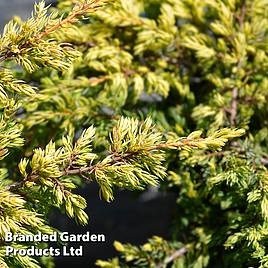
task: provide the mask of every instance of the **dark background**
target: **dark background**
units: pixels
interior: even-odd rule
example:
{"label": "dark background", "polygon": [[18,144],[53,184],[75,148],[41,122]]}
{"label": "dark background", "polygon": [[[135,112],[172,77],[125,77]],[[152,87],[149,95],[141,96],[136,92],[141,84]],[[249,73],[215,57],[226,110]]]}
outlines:
{"label": "dark background", "polygon": [[[170,229],[172,222],[172,215],[175,210],[175,197],[172,195],[168,195],[161,193],[155,188],[151,188],[140,195],[139,194],[126,191],[116,192],[115,199],[112,203],[107,203],[99,199],[97,186],[93,184],[84,187],[79,193],[87,199],[88,206],[86,211],[90,218],[89,226],[83,227],[78,225],[72,220],[68,219],[66,215],[61,214],[55,210],[50,217],[53,226],[63,231],[67,231],[71,233],[84,233],[87,231],[94,233],[103,233],[106,237],[106,243],[84,243],[84,255],[82,258],[76,257],[55,257],[56,267],[74,266],[78,267],[94,267],[94,263],[98,258],[105,259],[114,256],[115,252],[112,245],[114,240],[136,244],[144,243],[147,239],[154,235],[158,235],[166,238],[170,238]],[[14,15],[19,15],[25,19],[30,16],[35,1],[31,0],[0,0],[0,25],[2,30],[5,23]],[[71,246],[79,246],[79,244],[71,244]],[[48,3],[52,1],[45,1]]]}

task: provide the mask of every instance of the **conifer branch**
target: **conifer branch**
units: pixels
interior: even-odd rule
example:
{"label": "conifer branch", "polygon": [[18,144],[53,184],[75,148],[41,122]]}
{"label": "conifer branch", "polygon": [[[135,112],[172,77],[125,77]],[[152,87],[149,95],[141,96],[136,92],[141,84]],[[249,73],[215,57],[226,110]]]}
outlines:
{"label": "conifer branch", "polygon": [[[232,96],[231,109],[231,113],[230,122],[232,127],[236,126],[237,116],[238,102],[239,92],[237,87],[234,87],[232,91]],[[243,26],[246,13],[247,9],[246,8],[246,1],[243,1],[242,7],[239,15],[238,18],[240,29],[241,31]],[[242,59],[239,59],[237,66],[238,70],[239,69],[242,62]]]}
{"label": "conifer branch", "polygon": [[[202,140],[196,140],[184,139],[175,143],[164,143],[142,149],[141,151],[133,152],[126,152],[122,155],[118,156],[117,153],[111,154],[109,156],[113,161],[108,162],[108,166],[117,165],[121,163],[126,163],[129,159],[137,157],[144,151],[150,152],[151,151],[166,149],[177,149],[185,147],[183,146],[188,146],[191,148],[199,148],[198,143],[202,143]],[[71,175],[77,175],[92,174],[98,169],[108,168],[106,163],[103,167],[100,162],[96,164],[85,167],[75,168],[71,167],[71,163],[64,171],[61,172],[60,177]],[[38,174],[30,173],[22,182],[17,182],[6,187],[7,190],[11,191],[15,191],[19,188],[23,187],[27,182],[38,182]]]}
{"label": "conifer branch", "polygon": [[[55,151],[55,145],[51,144],[47,145],[46,150],[41,152],[40,148],[36,150],[32,160],[33,171],[28,174],[25,171],[27,164],[24,160],[20,164],[21,171],[24,176],[24,180],[20,182],[7,186],[7,189],[13,191],[30,183],[38,183],[44,171],[47,177],[52,176],[58,181],[61,177],[73,175],[79,175],[87,179],[90,174],[98,183],[100,173],[103,179],[109,180],[110,179],[104,174],[114,172],[115,175],[120,172],[121,176],[129,169],[125,184],[128,185],[131,176],[135,179],[137,184],[133,184],[134,187],[141,187],[141,181],[145,179],[145,183],[152,184],[156,183],[157,179],[165,176],[165,171],[161,163],[164,159],[163,150],[183,149],[187,150],[198,149],[211,149],[216,150],[225,145],[229,138],[237,137],[243,134],[243,130],[239,130],[223,129],[206,138],[200,138],[201,132],[199,131],[191,133],[187,138],[173,138],[173,141],[162,141],[162,134],[156,131],[152,125],[152,121],[148,119],[140,125],[137,120],[126,118],[121,118],[113,129],[111,136],[111,145],[110,152],[103,160],[91,165],[96,156],[91,153],[90,142],[95,130],[92,127],[86,130],[75,144],[73,150],[70,138],[64,138],[63,142],[68,149],[70,161],[67,166],[63,169],[62,164],[65,160],[58,155],[61,151],[65,156],[65,146]],[[77,145],[82,150],[89,152],[84,156],[91,157],[90,166],[83,160],[83,166],[75,164],[81,157]],[[107,194],[106,200],[112,199],[111,188]],[[50,153],[58,157],[52,162]],[[136,174],[143,174],[143,179],[136,177]],[[153,173],[145,176],[149,169]],[[109,184],[104,187],[111,187]],[[51,169],[51,174],[47,172]],[[82,145],[87,146],[83,149]]]}
{"label": "conifer branch", "polygon": [[[58,29],[68,24],[73,24],[78,21],[78,17],[89,12],[95,11],[99,7],[100,7],[103,0],[86,0],[85,3],[77,4],[67,16],[65,19],[59,19],[59,21],[47,15],[47,8],[44,2],[39,3],[36,7],[35,13],[33,17],[27,21],[23,22],[19,25],[12,21],[6,26],[5,33],[0,40],[0,63],[10,58],[13,58],[20,64],[30,72],[37,68],[39,64],[51,65],[55,68],[61,69],[65,69],[70,65],[64,61],[64,57],[67,62],[78,56],[78,52],[73,50],[71,46],[67,44],[58,44],[53,40],[49,40],[45,41],[44,38]],[[40,51],[47,51],[41,55]],[[17,35],[17,39],[13,37]]]}
{"label": "conifer branch", "polygon": [[79,4],[69,13],[67,17],[59,22],[53,26],[47,26],[44,31],[40,32],[33,38],[40,39],[48,35],[56,30],[61,27],[67,24],[72,24],[78,21],[78,17],[84,15],[84,14],[89,12],[94,11],[99,7],[102,6],[99,4],[103,2],[103,0],[90,0],[85,3]]}

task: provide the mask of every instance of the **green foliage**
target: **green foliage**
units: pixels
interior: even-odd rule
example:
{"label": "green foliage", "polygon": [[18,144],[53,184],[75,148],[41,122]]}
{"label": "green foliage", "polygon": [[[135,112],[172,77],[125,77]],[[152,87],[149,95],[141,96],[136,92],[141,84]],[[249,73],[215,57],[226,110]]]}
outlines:
{"label": "green foliage", "polygon": [[77,56],[77,52],[73,50],[70,46],[64,46],[64,44],[60,44],[52,40],[45,40],[40,37],[46,33],[48,25],[50,27],[59,23],[55,13],[49,14],[48,11],[48,7],[45,7],[45,2],[41,2],[35,5],[35,9],[31,18],[24,22],[20,21],[16,22],[15,20],[10,21],[5,27],[0,40],[1,46],[1,61],[11,57],[27,71],[31,72],[35,70],[40,66],[49,66],[61,70],[67,69],[72,61]]}
{"label": "green foliage", "polygon": [[[78,186],[78,177],[89,183],[94,180],[99,186],[101,198],[109,202],[113,200],[114,187],[132,190],[145,190],[147,185],[160,185],[162,191],[173,191],[177,196],[178,213],[174,217],[172,235],[170,242],[155,236],[142,246],[114,243],[122,257],[96,263],[101,267],[267,267],[268,189],[267,177],[268,151],[267,106],[268,42],[268,4],[266,0],[207,0],[203,1],[179,0],[116,0],[112,1],[90,0],[80,1],[60,0],[56,8],[47,8],[44,2],[37,4],[31,17],[26,22],[16,17],[7,24],[0,38],[0,168],[0,236],[2,241],[6,231],[17,233],[50,233],[52,229],[46,217],[53,206],[83,225],[88,223],[85,199],[73,192]],[[25,257],[7,258],[4,253],[4,245],[0,242],[0,267],[40,267],[41,263],[50,266],[50,260]],[[23,248],[21,244],[13,244],[17,248]]]}
{"label": "green foliage", "polygon": [[156,236],[148,240],[148,242],[141,246],[137,247],[130,244],[124,244],[124,245],[117,241],[114,242],[114,246],[117,251],[122,255],[122,259],[115,258],[109,261],[104,261],[98,260],[95,264],[99,267],[108,268],[131,267],[163,267],[167,267],[167,265],[175,260],[176,267],[181,267],[184,263],[184,259],[182,258],[177,259],[177,257],[181,256],[186,253],[188,249],[186,247],[182,247],[181,243],[178,242],[170,243],[166,241],[160,237]]}

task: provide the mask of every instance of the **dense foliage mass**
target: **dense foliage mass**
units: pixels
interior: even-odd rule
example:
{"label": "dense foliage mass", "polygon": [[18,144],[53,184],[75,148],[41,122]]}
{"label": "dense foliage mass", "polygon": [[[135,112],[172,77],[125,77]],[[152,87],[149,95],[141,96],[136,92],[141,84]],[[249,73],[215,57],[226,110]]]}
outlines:
{"label": "dense foliage mass", "polygon": [[[156,236],[140,247],[116,241],[114,245],[120,256],[109,260],[98,260],[96,264],[103,268],[116,267],[268,267],[267,241],[268,237],[268,130],[267,126],[268,50],[268,0],[84,0],[60,0],[57,7],[49,9],[44,2],[37,4],[31,18],[25,21],[17,17],[6,25],[0,39],[0,202],[0,267],[28,267],[51,266],[49,258],[32,258],[28,256],[5,257],[5,232],[28,234],[39,231],[46,233],[52,232],[47,216],[52,207],[56,207],[81,224],[87,224],[88,216],[84,211],[86,204],[85,199],[72,191],[84,181],[94,181],[100,186],[100,197],[107,201],[113,201],[113,187],[143,191],[147,185],[161,185],[161,190],[175,192],[177,196],[177,210],[169,242]],[[13,243],[14,248],[23,248],[26,244]],[[47,247],[43,242],[38,247]]]}

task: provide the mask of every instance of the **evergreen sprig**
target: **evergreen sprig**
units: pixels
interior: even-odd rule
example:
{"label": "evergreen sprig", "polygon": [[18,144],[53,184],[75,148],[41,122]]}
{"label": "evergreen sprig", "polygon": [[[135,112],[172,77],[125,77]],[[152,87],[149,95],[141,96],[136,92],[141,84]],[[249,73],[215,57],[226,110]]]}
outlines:
{"label": "evergreen sprig", "polygon": [[175,242],[171,243],[158,236],[154,236],[146,243],[141,246],[137,247],[130,244],[123,244],[117,241],[114,242],[114,246],[116,250],[121,254],[121,258],[114,258],[109,261],[105,261],[99,260],[95,263],[98,267],[107,268],[134,267],[147,267],[154,268],[152,267],[161,268],[168,267],[169,263],[174,263],[174,265],[183,265],[184,261],[184,254],[188,251],[187,247]]}

